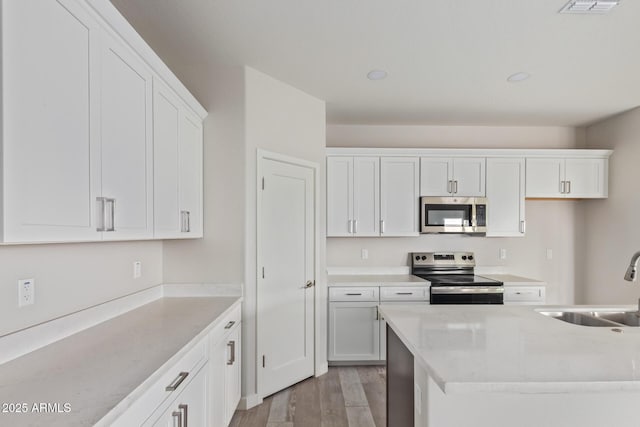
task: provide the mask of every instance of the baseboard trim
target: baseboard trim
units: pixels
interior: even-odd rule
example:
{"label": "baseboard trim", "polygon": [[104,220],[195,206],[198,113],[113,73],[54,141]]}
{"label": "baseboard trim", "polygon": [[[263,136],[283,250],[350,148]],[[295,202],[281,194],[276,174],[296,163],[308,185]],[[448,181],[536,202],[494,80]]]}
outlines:
{"label": "baseboard trim", "polygon": [[255,394],[247,396],[244,396],[241,398],[237,409],[240,410],[247,410],[259,405],[263,403],[263,399],[259,395]]}
{"label": "baseboard trim", "polygon": [[327,362],[320,364],[317,368],[315,373],[315,377],[318,377],[323,375],[327,373],[328,371],[328,362]]}

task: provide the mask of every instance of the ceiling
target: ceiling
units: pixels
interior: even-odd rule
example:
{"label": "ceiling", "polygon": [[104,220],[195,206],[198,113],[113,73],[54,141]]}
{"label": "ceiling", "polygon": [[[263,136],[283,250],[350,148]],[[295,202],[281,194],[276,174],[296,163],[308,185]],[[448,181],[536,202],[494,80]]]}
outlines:
{"label": "ceiling", "polygon": [[[111,0],[173,70],[192,67],[206,68],[215,63],[245,64],[327,102],[327,122],[338,124],[544,125],[581,126],[640,105],[640,1],[624,0],[607,15],[558,14],[565,0],[245,0]],[[373,82],[365,76],[372,69],[386,70],[388,78]],[[520,83],[507,82],[507,76],[517,72],[528,72],[532,77]],[[187,78],[185,83],[191,88],[199,85]]]}

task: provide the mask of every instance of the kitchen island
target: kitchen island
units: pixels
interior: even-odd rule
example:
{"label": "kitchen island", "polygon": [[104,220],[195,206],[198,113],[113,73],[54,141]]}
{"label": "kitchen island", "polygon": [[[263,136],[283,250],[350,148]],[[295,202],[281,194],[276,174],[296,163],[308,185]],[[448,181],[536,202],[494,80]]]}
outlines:
{"label": "kitchen island", "polygon": [[[380,310],[388,324],[388,418],[394,427],[409,425],[433,427],[478,426],[638,426],[637,404],[640,399],[640,328],[589,327],[571,324],[540,314],[535,307],[475,305],[455,306],[409,305],[381,305]],[[407,402],[413,402],[413,417],[406,418]],[[635,310],[631,307],[620,307],[624,310]],[[413,376],[413,382],[407,381],[407,376]]]}

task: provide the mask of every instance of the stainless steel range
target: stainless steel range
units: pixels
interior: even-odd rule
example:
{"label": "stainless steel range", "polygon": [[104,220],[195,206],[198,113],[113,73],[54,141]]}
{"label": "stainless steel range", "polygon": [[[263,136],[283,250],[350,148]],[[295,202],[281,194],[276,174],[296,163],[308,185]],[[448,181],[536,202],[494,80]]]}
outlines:
{"label": "stainless steel range", "polygon": [[503,304],[504,287],[502,282],[480,276],[474,275],[475,259],[473,252],[424,252],[424,253],[411,253],[412,263],[412,274],[430,281],[430,304]]}

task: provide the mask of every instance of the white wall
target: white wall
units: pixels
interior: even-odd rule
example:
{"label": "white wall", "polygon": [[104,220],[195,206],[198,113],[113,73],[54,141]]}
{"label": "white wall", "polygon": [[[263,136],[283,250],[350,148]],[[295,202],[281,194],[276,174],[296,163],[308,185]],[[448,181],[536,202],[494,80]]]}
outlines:
{"label": "white wall", "polygon": [[[319,233],[319,262],[318,271],[324,272],[326,263],[325,258],[325,184],[325,103],[307,94],[251,68],[246,67],[245,71],[246,75],[246,180],[245,184],[246,212],[245,305],[249,322],[245,323],[243,333],[248,339],[243,341],[243,383],[245,396],[256,393],[256,374],[255,319],[250,315],[256,311],[256,218],[257,182],[256,170],[257,148],[314,162],[320,166],[320,193],[318,198],[320,215],[318,219]],[[316,347],[316,354],[319,362],[326,361],[326,340],[322,339]],[[324,273],[317,281],[316,294],[323,298],[326,294],[326,284]],[[321,313],[319,336],[326,337],[326,314],[324,309]]]}
{"label": "white wall", "polygon": [[[162,282],[162,242],[105,242],[103,243],[28,245],[0,246],[0,336],[44,322],[64,315],[157,285]],[[17,279],[35,278],[35,304],[18,309]],[[133,279],[133,261],[142,261],[142,278]]]}
{"label": "white wall", "polygon": [[607,148],[615,150],[609,161],[609,198],[605,200],[594,200],[586,202],[580,230],[582,251],[579,253],[582,260],[577,271],[579,280],[577,287],[579,302],[603,304],[636,304],[640,294],[640,282],[632,283],[624,281],[623,277],[632,255],[636,251],[640,249],[640,152],[640,107],[586,128],[586,143],[589,148]]}
{"label": "white wall", "polygon": [[[423,235],[411,238],[327,238],[327,266],[409,266],[408,253],[414,251],[469,250],[476,252],[477,266],[499,266],[511,273],[548,282],[548,301],[552,303],[569,304],[574,303],[574,256],[576,245],[575,217],[581,202],[556,200],[528,200],[525,207],[527,226],[526,236],[522,238],[499,238],[471,237],[459,235]],[[364,126],[332,125],[327,127],[327,146],[338,147],[480,148],[575,148],[584,144],[583,132],[579,129],[560,127],[500,127],[478,126]],[[507,249],[507,260],[500,260],[498,255],[501,248]],[[361,260],[361,249],[368,249],[370,257],[366,260]],[[546,260],[546,249],[553,249],[553,260]]]}

